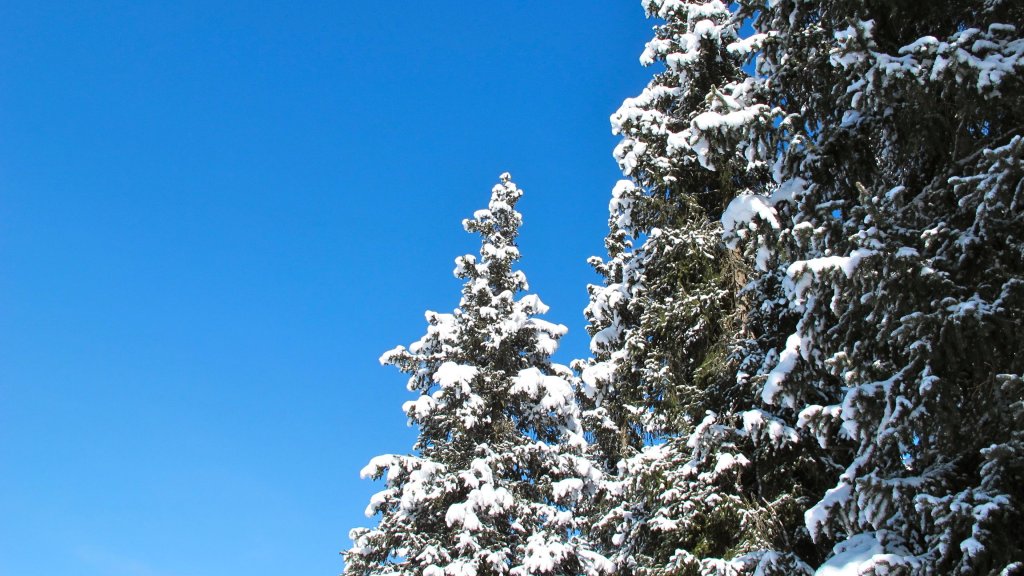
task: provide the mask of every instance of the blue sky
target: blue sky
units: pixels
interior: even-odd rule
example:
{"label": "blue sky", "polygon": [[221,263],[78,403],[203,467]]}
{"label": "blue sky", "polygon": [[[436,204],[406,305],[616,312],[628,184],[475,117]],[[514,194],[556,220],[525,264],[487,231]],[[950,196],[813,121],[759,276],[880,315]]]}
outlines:
{"label": "blue sky", "polygon": [[547,318],[570,326],[560,360],[585,355],[585,283],[595,281],[585,258],[601,253],[609,191],[617,179],[607,118],[624,98],[638,93],[650,75],[637,61],[651,30],[638,3],[571,1],[380,3],[82,2],[0,1],[0,576],[191,576],[337,575],[349,528],[368,522],[361,514],[377,485],[358,479],[358,471],[374,454],[409,451],[414,437],[399,408],[409,397],[402,374],[376,364],[381,352],[421,336],[424,309],[448,311],[457,303],[459,284],[451,275],[454,257],[478,248],[459,222],[484,204],[499,174],[507,169],[524,191],[523,266],[535,292],[553,308]]}

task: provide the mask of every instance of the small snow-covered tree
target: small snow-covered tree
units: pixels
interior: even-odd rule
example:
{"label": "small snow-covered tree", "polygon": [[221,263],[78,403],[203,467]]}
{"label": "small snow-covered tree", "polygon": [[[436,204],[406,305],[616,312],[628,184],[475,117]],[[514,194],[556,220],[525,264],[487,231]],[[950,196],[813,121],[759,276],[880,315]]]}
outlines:
{"label": "small snow-covered tree", "polygon": [[548,309],[537,296],[519,294],[528,288],[525,275],[512,267],[520,257],[516,242],[521,216],[514,208],[522,193],[505,173],[493,189],[488,207],[463,222],[466,230],[481,236],[480,256],[467,255],[456,259],[455,275],[465,281],[459,306],[450,314],[427,312],[428,332],[416,343],[387,352],[380,360],[410,375],[407,387],[420,395],[403,407],[411,423],[420,428],[414,455],[388,455],[375,458],[363,471],[363,476],[386,477],[386,488],[374,496],[366,513],[379,519],[376,527],[352,530],[353,547],[345,553],[346,575],[388,574],[466,576],[548,574],[594,574],[609,565],[585,543],[574,509],[579,501],[594,494],[601,472],[586,458],[573,372],[549,359],[566,328],[535,317]]}

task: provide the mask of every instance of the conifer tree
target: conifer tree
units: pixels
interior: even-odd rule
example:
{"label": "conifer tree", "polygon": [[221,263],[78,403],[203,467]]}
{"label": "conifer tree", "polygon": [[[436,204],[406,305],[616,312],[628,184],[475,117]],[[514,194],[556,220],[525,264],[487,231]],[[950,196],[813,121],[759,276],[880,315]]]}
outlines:
{"label": "conifer tree", "polygon": [[566,328],[535,317],[548,309],[537,296],[519,294],[528,288],[525,275],[512,267],[520,257],[516,242],[521,216],[514,208],[522,193],[505,173],[493,190],[488,207],[463,222],[466,230],[481,236],[480,256],[467,255],[456,259],[455,275],[465,281],[459,307],[449,314],[427,312],[428,332],[416,343],[387,352],[380,360],[410,375],[407,387],[420,395],[403,407],[411,423],[420,428],[414,456],[388,455],[375,458],[363,471],[363,476],[386,477],[386,488],[374,496],[366,513],[379,517],[377,527],[352,530],[353,547],[345,553],[347,575],[389,574],[466,576],[599,573],[608,563],[586,545],[574,509],[579,500],[593,495],[601,472],[587,460],[572,371],[549,360]]}
{"label": "conifer tree", "polygon": [[614,153],[628,180],[616,185],[610,207],[609,260],[595,262],[606,284],[591,288],[590,318],[594,359],[581,368],[594,400],[588,418],[608,465],[619,469],[605,484],[607,494],[594,531],[622,573],[651,574],[801,574],[810,570],[797,552],[811,546],[803,526],[800,503],[825,488],[812,480],[821,464],[806,456],[804,447],[813,440],[796,432],[794,412],[785,419],[766,410],[755,381],[736,377],[745,356],[736,351],[751,328],[742,289],[749,274],[769,268],[771,256],[762,245],[745,246],[746,254],[721,237],[723,213],[733,199],[750,208],[759,207],[750,201],[765,198],[761,213],[770,212],[772,125],[777,113],[762,102],[763,87],[742,68],[759,46],[760,38],[740,38],[742,19],[719,0],[689,2],[645,0],[647,15],[663,19],[641,61],[665,65],[639,97],[628,99],[612,118],[614,130],[624,136]]}
{"label": "conifer tree", "polygon": [[827,558],[824,567],[861,574],[1024,574],[1024,545],[1016,532],[1024,519],[1024,445],[1022,441],[1022,375],[1024,364],[1024,195],[1024,4],[980,0],[928,3],[851,0],[825,3],[743,1],[741,10],[752,19],[762,46],[758,64],[768,103],[779,110],[773,195],[743,200],[763,203],[759,212],[734,201],[727,213],[726,236],[745,250],[765,249],[769,266],[751,280],[751,322],[762,326],[761,335],[747,347],[748,380],[760,386],[762,399],[776,411],[798,413],[797,432],[814,434],[836,467],[829,491],[805,512],[807,529]]}

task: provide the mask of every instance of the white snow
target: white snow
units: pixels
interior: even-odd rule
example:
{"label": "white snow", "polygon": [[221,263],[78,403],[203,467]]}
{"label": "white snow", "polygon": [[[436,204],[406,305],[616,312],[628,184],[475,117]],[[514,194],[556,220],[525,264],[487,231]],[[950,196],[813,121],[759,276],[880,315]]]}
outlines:
{"label": "white snow", "polygon": [[455,388],[458,384],[458,389],[465,394],[470,394],[470,389],[469,384],[478,375],[478,370],[475,366],[461,365],[451,361],[442,363],[433,374],[432,379],[444,389]]}
{"label": "white snow", "polygon": [[561,562],[572,555],[573,549],[564,543],[546,538],[544,532],[529,536],[522,565],[510,570],[510,574],[517,576],[523,576],[552,573]]}
{"label": "white snow", "polygon": [[841,479],[840,483],[827,491],[822,499],[804,513],[805,525],[814,540],[818,540],[826,526],[829,514],[835,508],[840,506],[849,500],[852,495],[852,487],[846,480]]}
{"label": "white snow", "polygon": [[764,433],[772,444],[776,447],[781,447],[786,441],[794,443],[799,439],[796,430],[786,425],[779,419],[760,409],[756,409],[742,412],[743,430],[755,440],[758,435]]}
{"label": "white snow", "polygon": [[584,384],[583,391],[589,398],[593,398],[598,388],[601,383],[610,381],[615,371],[615,365],[609,362],[598,362],[584,368],[581,375],[581,379]]}
{"label": "white snow", "polygon": [[744,55],[761,49],[765,41],[770,35],[763,33],[756,33],[732,43],[728,44],[726,48],[730,53],[738,55]]}
{"label": "white snow", "polygon": [[629,180],[619,180],[612,189],[612,198],[609,202],[609,213],[614,219],[615,225],[620,228],[625,228],[631,225],[631,211],[634,201],[630,195],[636,188],[634,183]]}
{"label": "white snow", "polygon": [[[800,353],[801,337],[797,332],[788,336],[785,348],[780,355],[778,363],[771,371],[768,376],[762,392],[762,400],[769,405],[775,405],[782,390],[782,383],[795,366]],[[792,407],[796,400],[787,394],[782,401],[782,405]]]}
{"label": "white snow", "polygon": [[381,365],[385,365],[390,362],[394,359],[402,354],[406,350],[404,346],[396,346],[396,347],[386,352],[379,357],[379,362]]}
{"label": "white snow", "polygon": [[749,465],[749,461],[744,455],[740,454],[735,455],[727,452],[722,452],[717,455],[715,469],[714,469],[716,473],[721,473],[729,470],[733,468],[741,468]]}
{"label": "white snow", "polygon": [[879,537],[885,538],[885,531],[878,533],[866,533],[854,535],[845,541],[838,543],[833,549],[833,556],[815,571],[815,576],[859,576],[869,574],[902,574],[909,567],[902,553],[906,553],[902,546],[897,545],[895,550],[888,550]]}
{"label": "white snow", "polygon": [[875,538],[873,534],[859,534],[844,542],[837,545],[834,549],[835,555],[824,564],[815,572],[815,576],[857,576],[861,574],[861,567],[870,563],[872,557],[883,552],[882,547]]}
{"label": "white snow", "polygon": [[521,371],[512,379],[513,385],[509,391],[513,393],[523,392],[532,398],[536,398],[540,405],[546,410],[554,410],[562,412],[573,402],[573,390],[571,385],[560,377],[545,375],[535,366]]}
{"label": "white snow", "polygon": [[552,494],[556,501],[576,500],[584,487],[584,483],[582,479],[576,478],[569,478],[552,483]]}
{"label": "white snow", "polygon": [[477,568],[470,560],[459,559],[445,567],[444,572],[446,576],[477,576]]}
{"label": "white snow", "polygon": [[795,177],[781,182],[771,196],[771,203],[776,204],[784,201],[788,202],[800,197],[807,190],[808,182],[804,179],[799,177]]}
{"label": "white snow", "polygon": [[437,405],[436,399],[428,395],[422,395],[414,401],[408,401],[403,404],[402,409],[410,418],[415,418],[420,419],[425,417],[430,414]]}
{"label": "white snow", "polygon": [[478,512],[489,516],[496,516],[512,505],[513,499],[510,493],[503,486],[496,489],[488,482],[470,491],[465,502],[457,503],[450,506],[446,513],[445,519],[448,526],[460,525],[468,531],[476,531],[481,529],[482,525],[479,518]]}
{"label": "white snow", "polygon": [[780,224],[777,218],[777,213],[768,197],[757,194],[743,194],[733,198],[720,218],[723,228],[723,236],[732,249],[736,247],[739,240],[746,232],[738,232],[737,229],[745,227],[756,215],[775,229],[779,229]]}
{"label": "white snow", "polygon": [[387,470],[396,464],[397,457],[389,454],[390,455],[382,455],[374,457],[370,461],[360,472],[360,477],[363,479],[367,479],[376,476],[384,470]]}
{"label": "white snow", "polygon": [[805,260],[795,261],[787,268],[787,277],[784,282],[784,289],[792,298],[795,304],[799,305],[803,303],[806,291],[810,288],[815,280],[819,278],[824,271],[839,269],[848,279],[852,276],[857,267],[864,258],[874,255],[877,251],[866,248],[857,248],[851,252],[849,256],[827,256]]}
{"label": "white snow", "polygon": [[750,123],[757,120],[765,115],[768,110],[767,106],[763,105],[755,105],[749,107],[724,113],[712,111],[705,112],[698,115],[692,120],[692,126],[700,131],[706,131],[724,128],[736,128]]}
{"label": "white snow", "polygon": [[555,338],[560,338],[568,333],[568,329],[565,325],[557,324],[538,318],[530,318],[525,324],[534,328]]}
{"label": "white snow", "polygon": [[532,294],[521,297],[520,304],[524,312],[528,314],[545,314],[549,311],[549,307],[540,300],[539,296]]}

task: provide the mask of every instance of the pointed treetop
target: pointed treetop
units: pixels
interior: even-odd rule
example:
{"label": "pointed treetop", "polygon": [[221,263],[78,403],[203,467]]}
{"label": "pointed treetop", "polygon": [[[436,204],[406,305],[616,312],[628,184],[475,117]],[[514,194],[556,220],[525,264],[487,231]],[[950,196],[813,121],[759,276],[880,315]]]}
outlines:
{"label": "pointed treetop", "polygon": [[511,181],[511,175],[507,172],[500,175],[500,183],[493,187],[487,209],[476,210],[472,218],[463,220],[463,227],[467,232],[479,234],[481,238],[480,263],[475,255],[465,255],[456,259],[455,276],[464,279],[484,279],[495,296],[507,291],[514,293],[528,288],[525,276],[521,271],[512,271],[512,264],[521,258],[516,243],[519,228],[522,223],[522,216],[514,207],[524,192]]}
{"label": "pointed treetop", "polygon": [[511,175],[507,172],[500,175],[500,183],[495,185],[492,189],[491,197],[487,209],[477,210],[472,218],[463,220],[463,226],[469,232],[475,232],[481,234],[485,244],[490,244],[496,247],[514,246],[519,227],[522,222],[521,216],[515,209],[515,205],[523,193],[511,180]]}

